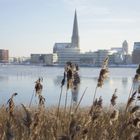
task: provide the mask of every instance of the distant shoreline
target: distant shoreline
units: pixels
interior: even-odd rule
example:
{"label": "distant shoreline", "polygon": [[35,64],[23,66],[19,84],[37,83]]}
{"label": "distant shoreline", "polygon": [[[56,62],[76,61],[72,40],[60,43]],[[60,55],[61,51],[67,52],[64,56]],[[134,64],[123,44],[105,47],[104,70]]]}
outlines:
{"label": "distant shoreline", "polygon": [[[17,65],[15,66],[19,65],[30,66],[37,66],[50,67],[64,67],[64,65],[55,65],[57,64],[51,65],[37,64],[23,64],[9,63],[7,64],[1,63],[0,66],[13,65]],[[138,65],[134,64],[130,65],[109,65],[109,68],[137,68]],[[92,65],[79,65],[79,67],[84,67],[87,68],[85,67],[90,68],[99,68],[102,66]]]}

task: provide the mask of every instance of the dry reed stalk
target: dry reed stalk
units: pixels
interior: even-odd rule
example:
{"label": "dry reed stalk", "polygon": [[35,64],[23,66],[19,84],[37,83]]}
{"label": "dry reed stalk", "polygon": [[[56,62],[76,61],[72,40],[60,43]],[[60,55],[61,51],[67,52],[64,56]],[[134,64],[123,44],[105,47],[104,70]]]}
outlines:
{"label": "dry reed stalk", "polygon": [[57,115],[55,116],[59,117],[59,110],[61,102],[62,95],[63,89],[64,83],[65,85],[65,81],[66,75],[64,70],[63,80],[62,78],[61,85],[61,90],[60,94],[59,99],[57,110]]}
{"label": "dry reed stalk", "polygon": [[65,97],[65,101],[64,112],[64,117],[66,112],[67,106],[67,101],[68,93],[68,89],[66,89]]}
{"label": "dry reed stalk", "polygon": [[72,88],[72,82],[73,74],[72,69],[73,71],[72,63],[71,62],[67,62],[65,66],[65,70],[67,77],[67,87],[65,95],[65,99],[64,112],[64,117],[65,115],[65,114],[67,106],[67,100],[68,94],[68,90]]}
{"label": "dry reed stalk", "polygon": [[140,84],[137,91],[137,94],[138,92],[137,97],[135,101],[135,106],[136,106],[138,101],[140,101]]}
{"label": "dry reed stalk", "polygon": [[[71,99],[69,112],[69,116],[71,115],[71,112],[73,108],[73,100],[71,95]],[[69,117],[69,118],[70,118],[71,117]]]}
{"label": "dry reed stalk", "polygon": [[35,94],[34,93],[34,89],[33,91],[33,95],[32,93],[31,99],[29,105],[29,109],[31,107],[32,101]]}
{"label": "dry reed stalk", "polygon": [[86,87],[78,103],[74,111],[74,113],[76,113],[81,102],[85,94],[88,87]]}
{"label": "dry reed stalk", "polygon": [[76,117],[75,119],[73,115],[69,126],[69,135],[71,140],[74,140],[76,136],[80,130],[80,125],[78,125],[78,123],[76,119]]}
{"label": "dry reed stalk", "polygon": [[98,86],[96,86],[93,99],[91,109],[90,107],[89,115],[91,111],[92,112],[93,111],[93,107],[94,105],[95,99],[97,92],[97,90]]}
{"label": "dry reed stalk", "polygon": [[60,106],[62,95],[63,89],[63,85],[61,88],[61,92],[60,93],[58,105],[57,110],[57,114],[56,115],[58,119],[59,116],[59,112]]}
{"label": "dry reed stalk", "polygon": [[[64,114],[64,116],[67,108],[67,102],[68,94],[68,90],[71,89],[72,95],[74,94],[78,94],[79,89],[80,79],[78,72],[79,68],[78,65],[74,64],[70,62],[67,62],[65,66],[65,71],[67,75],[67,86],[65,99]],[[71,109],[71,104],[70,106],[70,111]],[[74,98],[73,100],[75,100]]]}
{"label": "dry reed stalk", "polygon": [[60,94],[59,99],[57,110],[56,117],[56,138],[57,136],[57,130],[58,128],[57,119],[59,119],[59,113],[61,101],[63,91],[63,87],[65,83],[66,74],[64,70],[63,80],[62,78],[61,85],[61,90]]}
{"label": "dry reed stalk", "polygon": [[[133,79],[133,81],[130,91],[129,96],[127,102],[126,107],[127,109],[127,105],[129,101],[131,95],[134,91],[134,89],[133,89],[136,82],[140,81],[140,63],[137,69],[136,68],[136,73]],[[136,100],[135,105],[137,102]]]}
{"label": "dry reed stalk", "polygon": [[105,79],[106,79],[109,71],[108,70],[108,65],[109,57],[107,56],[104,60],[102,66],[102,70],[101,68],[100,73],[98,79],[97,86],[96,86],[94,94],[93,99],[92,105],[90,110],[92,111],[93,110],[93,106],[95,98],[96,98],[97,90],[98,87],[102,87],[103,84]]}
{"label": "dry reed stalk", "polygon": [[10,122],[8,120],[6,123],[6,135],[5,133],[6,137],[6,140],[15,140],[14,136],[15,137],[14,135],[13,128]]}
{"label": "dry reed stalk", "polygon": [[[129,93],[129,95],[127,101],[128,104],[128,102],[129,101],[131,94],[132,96],[134,85],[134,84],[133,82]],[[126,105],[127,108],[127,104]],[[126,110],[126,109],[125,108],[125,110]]]}
{"label": "dry reed stalk", "polygon": [[135,91],[128,100],[125,111],[126,114],[128,108],[132,103],[135,99],[135,98],[137,91]]}
{"label": "dry reed stalk", "polygon": [[30,127],[32,123],[32,119],[31,114],[28,108],[27,108],[22,104],[21,104],[24,110],[26,115],[25,116],[23,119],[24,126],[25,125],[28,129],[28,134],[30,134]]}

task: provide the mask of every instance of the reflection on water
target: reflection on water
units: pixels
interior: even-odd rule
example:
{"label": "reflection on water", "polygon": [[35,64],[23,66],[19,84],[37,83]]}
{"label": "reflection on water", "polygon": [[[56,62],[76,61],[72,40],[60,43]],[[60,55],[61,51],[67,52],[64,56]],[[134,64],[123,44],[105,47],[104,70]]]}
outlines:
{"label": "reflection on water", "polygon": [[[110,83],[111,84],[116,81],[117,81],[121,82],[123,87],[127,86],[128,82],[132,81],[134,79],[130,77],[120,77],[122,78],[118,77],[115,77],[111,78],[113,77],[108,77],[106,81],[105,82],[109,84]],[[63,77],[64,76],[57,76],[57,77],[53,79],[54,85],[56,86],[60,85],[61,81]],[[98,77],[91,77],[93,78],[85,77],[80,77],[82,78],[81,81],[81,82],[85,80],[93,81],[93,83],[97,83]]]}
{"label": "reflection on water", "polygon": [[128,78],[127,77],[123,77],[122,80],[122,84],[124,88],[126,88],[128,83]]}
{"label": "reflection on water", "polygon": [[0,76],[0,81],[8,81],[8,76]]}
{"label": "reflection on water", "polygon": [[[17,98],[15,98],[15,102],[18,104],[20,103],[24,103],[29,104],[32,94],[34,90],[34,83],[38,78],[39,77],[43,77],[43,91],[42,93],[46,100],[47,105],[57,105],[58,103],[59,95],[61,91],[61,81],[63,77],[63,68],[42,67],[16,66],[18,67],[13,66],[9,66],[9,68],[0,68],[0,92],[1,96],[0,100],[0,104],[4,104],[9,98],[12,93],[17,92],[18,94]],[[97,97],[98,97],[102,96],[103,100],[103,103],[106,104],[110,102],[110,99],[116,87],[118,90],[118,97],[117,101],[118,103],[122,103],[126,102],[132,83],[132,78],[135,73],[135,69],[128,69],[128,74],[127,76],[123,74],[122,75],[122,71],[127,71],[125,70],[121,68],[122,69],[110,69],[110,76],[105,82],[102,88],[97,89]],[[97,84],[98,75],[99,69],[95,68],[81,68],[80,74],[81,76],[81,83],[79,89],[79,93],[77,94],[73,93],[73,95],[69,89],[68,94],[68,103],[69,105],[71,101],[71,97],[76,102],[78,101],[87,86],[88,88],[82,101],[81,104],[87,106],[87,105],[91,105],[94,91]],[[63,89],[62,102],[63,106],[64,104],[65,97],[66,91],[66,84]],[[35,104],[38,99],[34,96],[33,103]],[[117,75],[113,72],[117,70]]]}
{"label": "reflection on water", "polygon": [[[121,103],[125,102],[128,96],[129,90],[130,90],[133,78],[131,77],[109,77],[105,82],[103,86],[103,88],[99,88],[97,93],[97,97],[98,97],[102,96],[104,100],[105,103],[107,103],[109,102],[111,97],[113,93],[116,88],[118,89],[119,101],[117,101]],[[97,84],[98,77],[81,77],[81,84],[79,90],[80,91],[76,93],[78,94],[75,94],[70,91],[70,96],[72,96],[72,99],[76,102],[78,101],[79,93],[81,97],[81,95],[83,91],[86,86],[88,87],[88,92],[87,90],[86,96],[84,100],[85,102],[82,104],[90,105],[91,101],[91,100],[93,97],[93,93],[95,88]],[[57,76],[57,77],[53,79],[55,87],[58,86],[60,86],[61,81],[63,77],[61,76]]]}
{"label": "reflection on water", "polygon": [[72,95],[72,101],[76,103],[78,102],[78,98],[80,85],[76,85],[78,86],[76,87],[75,88],[71,90],[71,95],[72,93],[71,97]]}

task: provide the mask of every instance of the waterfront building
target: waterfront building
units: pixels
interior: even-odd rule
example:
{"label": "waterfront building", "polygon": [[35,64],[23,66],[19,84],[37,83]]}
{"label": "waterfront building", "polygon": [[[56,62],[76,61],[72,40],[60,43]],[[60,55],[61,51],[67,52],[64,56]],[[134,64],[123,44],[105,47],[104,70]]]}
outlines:
{"label": "waterfront building", "polygon": [[57,63],[57,54],[55,53],[51,54],[31,54],[31,61],[29,61],[33,64],[41,64],[48,65],[52,65],[56,63]]}
{"label": "waterfront building", "polygon": [[128,49],[129,49],[127,41],[126,40],[122,43],[122,47],[110,48],[112,49],[110,50],[115,52],[113,53],[111,58],[113,59],[112,64],[131,64],[132,62],[131,58],[132,60],[132,58],[130,54],[128,53]]}
{"label": "waterfront building", "polygon": [[132,55],[128,54],[126,56],[125,54],[124,64],[132,64]]}
{"label": "waterfront building", "polygon": [[22,56],[24,57],[11,57],[9,58],[9,62],[15,64],[29,64],[30,60],[30,57],[26,57]]}
{"label": "waterfront building", "polygon": [[57,63],[58,59],[57,54],[55,53],[51,54],[48,54],[44,55],[44,61],[45,65],[52,65]]}
{"label": "waterfront building", "polygon": [[35,64],[39,63],[43,63],[42,62],[41,58],[42,54],[31,54],[31,61],[30,62]]}
{"label": "waterfront building", "polygon": [[114,51],[114,53],[122,53],[122,48],[120,47],[114,47],[110,49],[110,51]]}
{"label": "waterfront building", "polygon": [[132,55],[132,63],[135,64],[139,64],[140,62],[140,42],[134,42],[134,45]]}
{"label": "waterfront building", "polygon": [[63,65],[68,61],[72,61],[71,62],[79,64],[80,60],[80,51],[79,38],[78,27],[77,14],[75,10],[74,21],[73,26],[73,30],[71,40],[71,42],[67,43],[55,43],[55,44],[53,48],[53,53],[57,53],[58,57],[58,64]]}
{"label": "waterfront building", "polygon": [[81,53],[80,56],[80,65],[95,65],[95,64],[97,57],[97,53],[93,52],[87,52],[85,53]]}
{"label": "waterfront building", "polygon": [[99,51],[95,51],[95,53],[97,57],[95,63],[96,66],[101,66],[102,65],[104,60],[109,54],[109,50],[97,50]]}
{"label": "waterfront building", "polygon": [[114,58],[114,64],[123,64],[124,58],[122,54],[123,53],[116,52],[118,53],[115,53],[113,54]]}
{"label": "waterfront building", "polygon": [[8,63],[9,61],[9,50],[0,49],[0,63]]}

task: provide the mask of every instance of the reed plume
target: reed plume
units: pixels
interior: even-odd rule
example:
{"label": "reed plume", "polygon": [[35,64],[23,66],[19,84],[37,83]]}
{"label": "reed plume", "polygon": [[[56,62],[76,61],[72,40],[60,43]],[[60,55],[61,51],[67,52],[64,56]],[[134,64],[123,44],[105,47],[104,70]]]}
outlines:
{"label": "reed plume", "polygon": [[118,120],[119,115],[119,111],[117,110],[115,110],[111,113],[110,118],[110,125],[114,124],[112,123],[115,122],[117,120]]}
{"label": "reed plume", "polygon": [[133,127],[140,129],[140,118],[137,118],[133,119],[132,123]]}
{"label": "reed plume", "polygon": [[42,95],[38,95],[39,103],[39,107],[44,107],[45,105],[45,99]]}
{"label": "reed plume", "polygon": [[40,83],[44,80],[40,78],[35,82],[35,89],[36,95],[38,95],[42,93],[43,85]]}
{"label": "reed plume", "polygon": [[7,102],[8,105],[9,103],[9,106],[6,110],[10,111],[9,112],[9,114],[12,118],[14,115],[14,108],[15,106],[13,98],[18,95],[17,93],[13,93],[11,97]]}
{"label": "reed plume", "polygon": [[[139,87],[137,88],[136,84],[137,85],[137,83],[139,83],[140,82],[140,63],[137,69],[136,69],[136,73],[133,79],[133,83],[132,83],[132,86],[130,90],[130,92],[128,97],[127,104],[126,104],[126,109],[125,109],[125,112],[127,111],[128,105],[129,102],[131,102],[131,100],[132,98],[130,98],[130,95],[132,97],[133,94],[134,93],[134,91],[137,91],[138,90],[139,91]],[[136,102],[137,102],[137,100],[139,100],[140,96],[139,96],[139,93],[137,97]],[[135,88],[136,88],[136,89]],[[131,95],[132,94],[132,95]]]}
{"label": "reed plume", "polygon": [[[75,103],[77,103],[77,98],[79,90],[80,78],[79,73],[78,75],[79,66],[73,63],[69,62],[67,62],[65,67],[65,71],[67,76],[67,87],[66,94],[65,103],[64,112],[66,111],[67,103],[67,95],[68,97],[67,93],[68,95],[67,91],[70,89],[71,89],[72,97],[72,101]],[[71,104],[70,106],[70,111],[71,109]]]}
{"label": "reed plume", "polygon": [[135,106],[131,109],[130,113],[133,114],[138,111],[140,110],[140,106]]}
{"label": "reed plume", "polygon": [[117,90],[118,89],[115,89],[114,94],[113,93],[112,97],[110,101],[112,106],[115,106],[116,104],[116,99],[119,97],[116,96]]}
{"label": "reed plume", "polygon": [[107,56],[104,60],[102,66],[102,68],[101,68],[98,80],[97,85],[95,89],[95,92],[94,93],[92,105],[90,110],[89,113],[92,112],[94,106],[93,106],[95,98],[96,98],[97,90],[98,87],[102,88],[101,87],[103,86],[104,82],[104,81],[108,76],[109,71],[108,70],[108,65],[109,57]]}
{"label": "reed plume", "polygon": [[71,62],[67,62],[65,68],[65,70],[67,74],[67,89],[69,89],[73,86],[72,85],[73,71],[72,72],[73,68],[73,67]]}
{"label": "reed plume", "polygon": [[131,104],[132,104],[135,99],[135,98],[137,91],[135,91],[128,100],[126,107],[126,112],[128,108]]}
{"label": "reed plume", "polygon": [[109,71],[108,70],[108,65],[109,57],[106,57],[104,61],[103,60],[102,69],[101,68],[99,76],[98,80],[97,87],[102,87],[103,83],[104,85],[104,81],[108,76]]}
{"label": "reed plume", "polygon": [[67,78],[67,86],[65,100],[64,113],[65,114],[67,106],[67,102],[68,90],[71,89],[72,85],[72,80],[73,76],[72,71],[73,66],[72,68],[72,63],[71,62],[67,62],[65,66],[65,70]]}

